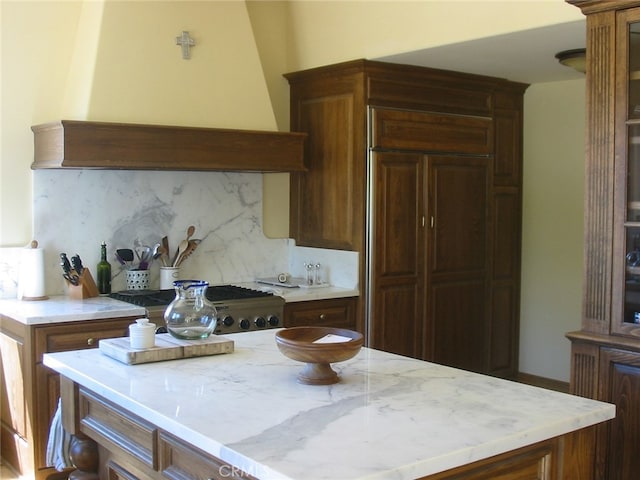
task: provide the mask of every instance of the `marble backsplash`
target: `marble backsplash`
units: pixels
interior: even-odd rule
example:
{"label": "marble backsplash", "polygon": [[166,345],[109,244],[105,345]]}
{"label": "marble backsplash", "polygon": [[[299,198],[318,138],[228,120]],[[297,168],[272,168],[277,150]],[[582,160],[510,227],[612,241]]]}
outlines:
{"label": "marble backsplash", "polygon": [[[101,170],[35,170],[34,175],[33,236],[45,250],[45,269],[46,291],[48,295],[64,294],[65,288],[59,265],[59,253],[79,254],[94,276],[102,240],[107,243],[108,259],[112,266],[112,291],[125,289],[125,279],[114,256],[115,249],[133,247],[136,241],[152,246],[167,234],[172,252],[183,238],[189,225],[197,227],[194,237],[202,240],[197,249],[181,266],[181,278],[198,278],[217,284],[252,281],[256,277],[270,276],[287,271],[297,276],[304,274],[303,262],[310,261],[321,263],[325,278],[335,285],[353,288],[357,286],[358,253],[296,247],[292,239],[267,239],[262,232],[262,173]],[[0,298],[15,296],[11,276],[16,273],[14,249],[2,249],[4,253],[0,255]],[[156,261],[151,267],[150,288],[158,288],[159,265]]]}

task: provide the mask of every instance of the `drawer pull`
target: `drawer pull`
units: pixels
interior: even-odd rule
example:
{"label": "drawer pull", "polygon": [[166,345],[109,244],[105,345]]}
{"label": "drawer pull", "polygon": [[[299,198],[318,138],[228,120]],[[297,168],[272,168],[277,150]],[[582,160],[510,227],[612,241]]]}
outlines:
{"label": "drawer pull", "polygon": [[325,314],[323,313],[322,312],[319,316],[320,320],[324,320],[325,318]]}
{"label": "drawer pull", "polygon": [[95,339],[93,338],[88,338],[87,341],[87,345],[89,346],[93,346],[95,343]]}

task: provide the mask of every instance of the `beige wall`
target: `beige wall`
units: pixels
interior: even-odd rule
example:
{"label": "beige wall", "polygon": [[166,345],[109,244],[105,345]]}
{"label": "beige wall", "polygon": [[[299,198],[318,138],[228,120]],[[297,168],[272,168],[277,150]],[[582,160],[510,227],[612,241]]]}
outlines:
{"label": "beige wall", "polygon": [[[60,118],[167,123],[236,128],[288,128],[288,86],[281,73],[361,57],[371,58],[580,19],[580,11],[561,0],[454,1],[365,1],[341,2],[317,1],[270,2],[168,1],[158,2],[42,1],[3,0],[0,4],[2,39],[2,86],[0,182],[0,247],[25,245],[31,238],[31,178],[32,144],[31,125]],[[581,265],[577,257],[568,262],[550,262],[559,247],[550,243],[550,237],[574,239],[576,256],[582,249],[578,225],[555,218],[557,211],[565,211],[564,218],[581,219],[582,195],[578,190],[581,177],[570,178],[577,183],[570,188],[556,174],[570,156],[573,166],[579,165],[578,153],[566,154],[564,136],[580,141],[573,129],[582,119],[560,122],[550,131],[547,119],[559,119],[567,111],[578,114],[583,101],[577,91],[556,92],[564,85],[533,86],[527,94],[525,172],[525,227],[522,317],[522,365],[524,372],[568,380],[567,347],[562,336],[579,315]],[[277,236],[287,231],[288,192],[287,175],[265,176],[266,233]],[[198,41],[190,61],[182,60],[173,38],[186,28]],[[562,111],[557,102],[543,102],[546,93],[573,104]],[[558,278],[556,289],[548,289],[549,279]]]}
{"label": "beige wall", "polygon": [[[31,172],[29,168],[33,155],[31,125],[58,119],[80,119],[272,130],[277,127],[245,3],[241,1],[177,1],[173,2],[119,1],[54,1],[32,2],[5,0],[0,2],[3,39],[12,39],[2,43],[2,138],[0,172],[0,246],[22,246],[29,242],[31,235]],[[186,29],[197,42],[190,60],[183,60],[174,38]]]}
{"label": "beige wall", "polygon": [[579,329],[581,322],[581,297],[583,262],[583,224],[585,117],[585,80],[577,80],[532,85],[525,94],[523,217],[520,370],[527,373],[568,381],[570,372],[570,342],[563,336],[566,332]]}

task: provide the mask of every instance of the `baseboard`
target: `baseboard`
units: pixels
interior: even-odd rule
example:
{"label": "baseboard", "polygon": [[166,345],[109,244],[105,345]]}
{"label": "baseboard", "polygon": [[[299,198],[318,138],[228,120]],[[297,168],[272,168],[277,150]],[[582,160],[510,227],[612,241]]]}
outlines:
{"label": "baseboard", "polygon": [[538,376],[521,372],[519,372],[514,379],[516,381],[522,383],[531,385],[556,391],[565,393],[569,393],[569,383],[553,379]]}

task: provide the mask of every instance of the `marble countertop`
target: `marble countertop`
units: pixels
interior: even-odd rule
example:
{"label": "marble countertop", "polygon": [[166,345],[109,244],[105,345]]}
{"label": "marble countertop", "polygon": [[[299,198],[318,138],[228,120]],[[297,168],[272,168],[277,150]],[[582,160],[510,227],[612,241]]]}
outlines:
{"label": "marble countertop", "polygon": [[303,288],[305,287],[289,288],[276,286],[260,283],[251,282],[247,283],[239,283],[238,285],[258,290],[271,292],[275,295],[280,296],[285,299],[286,303],[326,299],[352,297],[359,297],[359,290],[357,289],[330,286],[315,288]]}
{"label": "marble countertop", "polygon": [[23,301],[15,299],[0,299],[0,313],[27,325],[50,324],[54,323],[134,316],[147,316],[144,308],[102,296],[80,300],[71,299],[65,296],[53,296],[46,300],[38,301]]}
{"label": "marble countertop", "polygon": [[227,335],[235,341],[235,352],[229,354],[131,366],[127,366],[102,354],[98,349],[48,354],[44,358],[45,364],[83,386],[178,437],[258,478],[268,480],[413,479],[469,463],[614,418],[616,406],[365,348],[353,359],[333,365],[342,381],[332,386],[310,386],[297,383],[296,376],[303,365],[283,356],[276,347],[273,330]]}
{"label": "marble countertop", "polygon": [[[0,299],[0,314],[7,316],[28,325],[48,324],[64,322],[132,316],[146,316],[146,310],[142,307],[137,306],[103,296],[79,300],[60,295],[41,301],[23,301],[16,299]],[[286,302],[294,302],[358,296],[359,290],[336,287],[312,288],[282,288],[251,282],[234,284],[250,288],[271,292],[284,298]]]}

